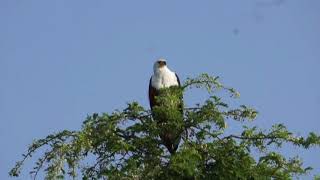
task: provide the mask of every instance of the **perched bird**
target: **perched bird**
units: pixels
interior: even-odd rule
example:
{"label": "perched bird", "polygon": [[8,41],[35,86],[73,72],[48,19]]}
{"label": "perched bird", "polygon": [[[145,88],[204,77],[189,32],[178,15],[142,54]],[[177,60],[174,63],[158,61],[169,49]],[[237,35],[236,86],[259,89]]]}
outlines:
{"label": "perched bird", "polygon": [[172,71],[168,68],[167,63],[165,59],[160,59],[155,62],[153,67],[154,73],[150,79],[149,86],[149,100],[150,106],[152,113],[153,119],[157,122],[159,129],[159,134],[161,139],[163,143],[171,154],[176,152],[180,142],[181,138],[181,134],[183,130],[181,124],[183,121],[183,104],[181,86],[179,78],[176,73]]}

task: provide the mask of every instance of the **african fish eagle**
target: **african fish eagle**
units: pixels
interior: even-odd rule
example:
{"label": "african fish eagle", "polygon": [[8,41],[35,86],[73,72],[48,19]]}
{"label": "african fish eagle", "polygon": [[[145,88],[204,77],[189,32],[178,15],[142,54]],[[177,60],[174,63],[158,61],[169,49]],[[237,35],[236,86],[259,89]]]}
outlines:
{"label": "african fish eagle", "polygon": [[[154,73],[150,79],[149,86],[149,100],[150,106],[152,113],[153,119],[158,123],[159,127],[163,127],[165,128],[160,129],[160,137],[163,143],[171,154],[175,152],[179,145],[182,131],[175,129],[165,127],[165,122],[166,124],[170,119],[168,113],[156,114],[154,109],[158,106],[159,107],[166,107],[163,103],[157,101],[157,97],[166,95],[168,94],[161,94],[161,90],[168,88],[177,87],[181,87],[180,81],[178,75],[172,71],[168,68],[167,63],[165,59],[160,59],[155,62],[153,67]],[[182,93],[180,97],[179,95],[178,103],[175,103],[173,109],[178,113],[179,119],[183,119],[183,108]]]}

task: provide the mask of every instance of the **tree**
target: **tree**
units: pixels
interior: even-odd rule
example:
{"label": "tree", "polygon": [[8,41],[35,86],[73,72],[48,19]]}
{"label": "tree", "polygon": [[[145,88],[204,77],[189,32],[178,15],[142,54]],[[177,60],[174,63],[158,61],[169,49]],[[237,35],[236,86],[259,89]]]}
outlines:
{"label": "tree", "polygon": [[[227,92],[231,100],[239,97],[239,93],[232,88],[228,88],[221,84],[218,77],[203,74],[198,77],[187,80],[180,89],[181,93],[193,88],[205,89],[209,97],[204,103],[198,104],[191,108],[184,108],[184,120],[167,124],[171,128],[182,129],[181,134],[182,139],[178,151],[170,154],[159,138],[161,129],[152,118],[150,111],[145,109],[136,102],[131,103],[122,111],[116,111],[112,113],[94,114],[88,117],[83,123],[82,129],[78,131],[71,131],[65,130],[34,142],[29,147],[22,160],[16,163],[15,167],[10,172],[10,176],[18,176],[25,161],[33,156],[37,150],[44,153],[35,163],[34,169],[30,173],[35,179],[40,171],[44,171],[47,179],[62,179],[68,176],[74,179],[80,175],[83,179],[288,179],[305,174],[310,171],[311,167],[304,168],[300,157],[287,158],[275,151],[275,147],[280,147],[284,144],[290,144],[307,149],[312,146],[320,146],[320,137],[314,133],[310,133],[307,137],[296,136],[282,124],[273,125],[270,130],[263,130],[256,127],[243,126],[241,134],[229,134],[225,131],[228,127],[226,122],[232,120],[233,123],[241,123],[254,120],[257,115],[257,111],[244,105],[234,109],[222,100],[227,96],[217,97],[218,91]],[[176,113],[171,113],[170,106],[156,110],[166,112],[170,119],[175,119]],[[87,165],[83,162],[88,158],[95,158],[93,164]],[[253,155],[252,150],[258,150],[258,155]],[[43,147],[47,151],[41,151]],[[168,96],[168,100],[173,97]]]}

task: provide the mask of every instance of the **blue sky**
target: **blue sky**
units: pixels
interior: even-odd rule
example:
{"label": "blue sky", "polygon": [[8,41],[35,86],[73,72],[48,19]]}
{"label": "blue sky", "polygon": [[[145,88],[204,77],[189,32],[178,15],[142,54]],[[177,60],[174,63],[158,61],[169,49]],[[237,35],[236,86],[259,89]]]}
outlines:
{"label": "blue sky", "polygon": [[[261,115],[255,123],[263,128],[268,128],[275,123],[284,123],[292,131],[302,135],[312,131],[319,133],[320,87],[320,22],[320,1],[316,0],[303,1],[299,0],[275,0],[211,1],[170,0],[154,1],[147,0],[127,1],[107,1],[103,0],[87,1],[80,0],[60,1],[36,0],[23,1],[17,0],[0,0],[0,112],[1,116],[0,137],[1,146],[0,155],[0,179],[9,179],[7,173],[33,140],[64,129],[78,130],[87,114],[95,112],[108,112],[125,107],[126,102],[136,100],[148,108],[147,89],[153,63],[157,58],[162,57],[167,59],[170,67],[177,72],[182,80],[204,72],[221,76],[224,83],[237,89],[242,94],[239,104],[247,104],[257,108]],[[296,148],[286,148],[282,151],[288,155],[301,155],[306,164],[316,168],[308,178],[320,172],[319,148],[306,152]],[[195,90],[188,94],[186,100],[189,105],[203,101],[204,96]],[[30,170],[32,164],[28,163],[20,179],[30,179],[26,169]]]}

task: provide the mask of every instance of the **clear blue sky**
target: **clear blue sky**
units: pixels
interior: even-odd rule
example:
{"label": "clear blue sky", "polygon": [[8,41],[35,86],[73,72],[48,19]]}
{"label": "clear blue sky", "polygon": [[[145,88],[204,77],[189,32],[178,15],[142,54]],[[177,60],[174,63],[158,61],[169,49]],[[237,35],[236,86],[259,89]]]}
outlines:
{"label": "clear blue sky", "polygon": [[[8,179],[7,173],[33,140],[64,129],[78,130],[87,114],[95,112],[108,112],[125,107],[126,102],[136,100],[148,108],[147,95],[148,80],[152,72],[153,62],[160,57],[166,58],[171,68],[181,76],[182,81],[188,77],[204,72],[221,76],[224,83],[235,88],[241,92],[240,103],[255,106],[261,114],[255,124],[268,129],[273,123],[285,123],[292,132],[304,135],[311,130],[319,133],[320,91],[320,0],[265,0],[221,1],[205,0],[201,1],[181,0],[170,0],[152,1],[148,0],[126,1],[118,0],[114,1],[98,0],[93,1],[73,0],[64,1],[34,0],[0,0],[0,113],[1,117],[0,136],[0,180]],[[307,152],[294,148],[286,148],[284,152],[289,155],[301,154],[306,164],[316,168],[308,178],[312,177],[314,173],[320,173],[320,149],[312,149]],[[186,99],[188,105],[199,102],[204,97],[196,91]],[[24,170],[20,179],[30,179],[28,172]],[[28,163],[26,169],[30,170],[32,164]]]}

